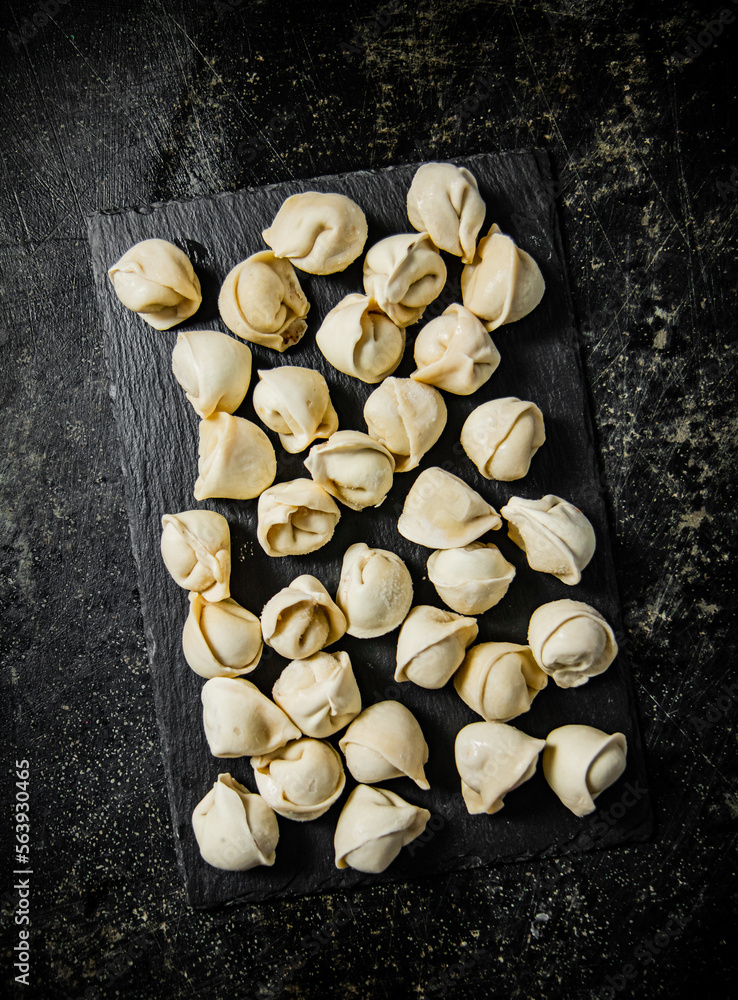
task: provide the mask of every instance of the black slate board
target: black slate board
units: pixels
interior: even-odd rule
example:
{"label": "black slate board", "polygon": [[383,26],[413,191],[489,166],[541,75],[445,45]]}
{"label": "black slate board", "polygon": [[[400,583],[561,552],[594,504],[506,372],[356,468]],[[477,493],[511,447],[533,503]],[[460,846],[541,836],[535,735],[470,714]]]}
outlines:
{"label": "black slate board", "polygon": [[[160,515],[197,506],[191,493],[197,472],[197,418],[171,374],[171,353],[178,331],[156,332],[118,303],[105,272],[134,242],[153,237],[167,238],[187,251],[202,281],[203,305],[182,329],[225,328],[217,315],[217,293],[225,275],[239,260],[264,247],[260,234],[288,195],[305,190],[341,191],[358,201],[369,220],[369,245],[394,232],[409,231],[404,200],[415,165],[291,182],[210,197],[98,214],[90,220],[90,238],[103,335],[121,446],[127,503],[177,848],[190,903],[206,908],[239,896],[253,901],[436,874],[459,868],[570,852],[646,839],[653,825],[630,677],[623,652],[607,673],[577,690],[561,691],[551,682],[528,713],[512,723],[536,738],[565,723],[586,723],[627,735],[629,749],[627,774],[598,800],[598,811],[582,821],[567,811],[548,788],[540,772],[507,798],[504,810],[494,817],[467,815],[461,799],[452,748],[457,730],[478,718],[458,698],[451,684],[439,692],[392,682],[397,632],[368,642],[347,637],[337,645],[350,653],[365,704],[396,697],[416,713],[430,746],[430,792],[422,792],[407,778],[388,783],[390,788],[433,813],[427,832],[379,877],[334,868],[332,834],[346,794],[319,820],[304,825],[281,819],[276,865],[243,873],[222,873],[201,861],[190,823],[192,809],[223,770],[255,790],[248,759],[222,761],[211,757],[202,730],[199,693],[204,682],[185,665],[179,640],[187,611],[186,595],[169,577],[159,556]],[[479,642],[494,639],[524,642],[530,613],[545,601],[568,597],[594,604],[614,626],[622,651],[623,636],[611,550],[547,157],[537,151],[466,157],[452,161],[473,170],[488,208],[484,233],[494,221],[537,259],[548,287],[541,305],[526,318],[493,334],[503,361],[489,382],[470,398],[445,395],[450,417],[442,438],[423,460],[422,468],[438,464],[461,476],[499,508],[512,494],[535,498],[552,492],[575,502],[593,522],[599,546],[579,585],[573,588],[529,569],[522,553],[499,531],[488,536],[517,567],[517,575],[504,602],[479,618]],[[357,513],[345,509],[332,542],[317,553],[300,558],[269,559],[255,540],[256,501],[210,501],[202,505],[226,515],[232,530],[232,596],[257,614],[270,596],[300,573],[313,573],[335,593],[343,551],[355,540],[392,549],[405,559],[414,577],[415,603],[442,604],[424,574],[428,550],[404,540],[395,529],[405,495],[420,470],[400,475],[383,506]],[[459,431],[467,414],[486,399],[511,394],[537,402],[545,415],[547,439],[524,480],[509,485],[485,481],[459,447]],[[315,346],[314,335],[327,311],[346,293],[361,290],[361,259],[341,274],[327,277],[298,276],[311,303],[308,331],[301,343],[283,355],[253,345],[254,369],[299,363],[319,370],[326,376],[342,427],[365,429],[361,409],[372,388],[332,370]],[[459,298],[460,261],[445,255],[449,273],[447,287],[423,318],[424,323]],[[266,694],[286,662],[266,648],[261,665],[250,677]],[[278,460],[277,482],[306,475],[301,456],[287,456],[272,433]],[[397,377],[413,371],[412,346],[417,327],[408,329],[408,348]],[[238,414],[256,420],[248,395]]]}

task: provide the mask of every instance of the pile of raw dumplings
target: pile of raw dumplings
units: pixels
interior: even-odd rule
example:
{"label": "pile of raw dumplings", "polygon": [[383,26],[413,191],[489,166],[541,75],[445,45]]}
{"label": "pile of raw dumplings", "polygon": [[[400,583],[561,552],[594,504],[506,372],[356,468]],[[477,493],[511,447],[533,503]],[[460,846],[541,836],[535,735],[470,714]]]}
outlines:
{"label": "pile of raw dumplings", "polygon": [[[455,757],[468,812],[495,814],[506,796],[534,774],[540,754],[546,780],[565,806],[581,817],[595,809],[594,799],[624,772],[626,737],[582,725],[564,725],[539,741],[508,724],[526,711],[551,677],[560,688],[577,687],[607,669],[618,652],[613,630],[596,609],[575,600],[554,600],[533,612],[525,646],[507,642],[476,642],[477,618],[504,598],[516,572],[495,545],[478,539],[504,522],[532,568],[575,586],[595,550],[595,533],[583,512],[562,497],[513,498],[498,512],[462,479],[438,467],[424,468],[409,491],[397,527],[406,539],[431,550],[426,571],[445,608],[413,604],[412,576],[398,554],[357,542],[346,550],[335,599],[315,576],[301,575],[267,601],[259,618],[230,598],[230,530],[224,516],[201,508],[162,517],[161,553],[168,572],[190,595],[182,642],[186,662],[207,681],[202,688],[203,724],[211,753],[218,758],[250,757],[257,794],[223,772],[193,812],[192,824],[204,860],[218,868],[238,871],[274,863],[279,831],[277,817],[307,823],[324,814],[344,793],[346,768],[358,783],[346,800],[335,828],[335,864],[380,873],[424,830],[431,814],[377,784],[406,776],[425,790],[428,749],[420,724],[402,703],[387,700],[363,708],[350,658],[345,651],[326,651],[346,634],[367,640],[398,629],[396,680],[435,690],[452,681],[461,699],[484,720],[464,727],[456,737]],[[544,281],[534,260],[495,225],[478,241],[486,210],[473,174],[450,163],[428,163],[417,171],[407,195],[408,218],[416,232],[391,236],[370,247],[363,262],[364,293],[348,294],[327,313],[316,335],[317,346],[334,369],[377,386],[363,408],[367,430],[341,429],[325,378],[313,369],[289,365],[261,371],[253,393],[253,410],[292,455],[310,449],[304,465],[311,476],[274,484],[278,464],[270,439],[256,423],[234,415],[251,383],[252,356],[246,340],[282,353],[303,338],[309,306],[294,268],[320,276],[343,270],[362,254],[369,230],[361,207],[342,194],[307,192],[287,198],[263,236],[268,247],[234,266],[220,288],[219,309],[224,323],[240,340],[213,330],[179,332],[172,360],[173,373],[201,420],[195,498],[258,499],[257,541],[271,558],[311,553],[330,542],[344,506],[356,511],[382,504],[397,474],[416,469],[445,429],[447,414],[443,393],[467,396],[486,384],[501,360],[489,333],[530,313],[544,296]],[[108,273],[120,301],[157,329],[167,329],[194,315],[201,302],[199,281],[186,255],[172,244],[155,238],[133,246]],[[536,403],[507,396],[478,405],[463,424],[460,445],[484,478],[509,482],[522,479],[545,438],[543,415]],[[419,330],[414,347],[416,369],[408,379],[392,377],[404,354],[406,327],[418,322],[446,284],[446,267],[439,250],[462,258],[461,299]],[[258,667],[264,642],[290,661],[267,697],[244,676]],[[343,731],[337,749],[325,740]]]}

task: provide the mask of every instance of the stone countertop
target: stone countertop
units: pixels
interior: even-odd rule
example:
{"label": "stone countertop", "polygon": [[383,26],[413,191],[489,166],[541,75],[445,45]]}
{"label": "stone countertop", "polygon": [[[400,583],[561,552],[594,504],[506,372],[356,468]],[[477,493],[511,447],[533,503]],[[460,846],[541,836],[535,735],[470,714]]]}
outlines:
{"label": "stone countertop", "polygon": [[[3,120],[1,367],[5,449],[2,458],[3,691],[13,756],[30,762],[31,988],[13,982],[19,898],[8,845],[3,883],[3,974],[12,995],[53,998],[500,997],[718,996],[733,981],[735,962],[725,943],[734,917],[736,820],[734,600],[729,587],[735,469],[735,261],[738,197],[735,102],[729,75],[738,42],[738,10],[732,1],[702,10],[690,3],[615,6],[596,0],[532,3],[321,4],[302,12],[262,2],[10,2],[2,22],[6,93]],[[187,907],[175,859],[119,464],[86,240],[86,217],[97,209],[185,197],[306,176],[526,146],[545,147],[552,159],[611,522],[629,649],[657,814],[657,836],[642,846],[447,875],[441,880],[198,913]],[[14,777],[5,768],[3,802],[15,796]]]}

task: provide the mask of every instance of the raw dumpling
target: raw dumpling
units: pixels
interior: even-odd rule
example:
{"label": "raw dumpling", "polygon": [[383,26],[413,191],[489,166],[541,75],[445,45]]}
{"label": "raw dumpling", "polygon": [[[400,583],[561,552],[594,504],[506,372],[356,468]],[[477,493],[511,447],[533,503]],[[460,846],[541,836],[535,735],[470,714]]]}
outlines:
{"label": "raw dumpling", "polygon": [[289,258],[295,267],[312,274],[325,275],[343,270],[362,253],[368,232],[366,218],[361,208],[348,197],[335,193],[304,192],[288,197],[279,210],[270,228],[261,233],[265,243],[272,248],[277,258]]}
{"label": "raw dumpling", "polygon": [[500,354],[480,320],[462,305],[452,304],[439,316],[427,323],[420,331],[415,341],[414,358],[418,369],[409,376],[418,381],[458,395],[468,395],[473,393],[489,379],[500,363]]}
{"label": "raw dumpling", "polygon": [[345,785],[345,775],[340,756],[330,744],[319,740],[303,737],[266,755],[252,757],[251,762],[257,787],[263,798],[274,811],[285,818],[298,821],[311,821],[324,814],[340,796]]}
{"label": "raw dumpling", "polygon": [[250,499],[260,495],[274,480],[276,473],[276,458],[273,446],[264,431],[251,421],[222,412],[217,412],[206,419],[200,421],[198,475],[193,493],[197,501],[212,498]]}
{"label": "raw dumpling", "polygon": [[227,773],[220,773],[210,792],[199,802],[192,814],[192,825],[202,857],[209,864],[217,868],[230,871],[245,871],[260,865],[271,866],[275,861],[275,850],[279,837],[278,821],[274,812],[260,795],[252,793]]}
{"label": "raw dumpling", "polygon": [[507,592],[516,572],[515,567],[506,560],[496,545],[488,543],[473,542],[463,547],[437,550],[427,560],[428,577],[444,603],[459,613],[475,615],[481,614],[500,602]]}
{"label": "raw dumpling", "polygon": [[316,344],[324,356],[337,370],[370,384],[379,382],[394,371],[401,361],[405,347],[405,331],[381,311],[374,299],[358,293],[346,295],[327,315],[316,335]]}
{"label": "raw dumpling", "polygon": [[437,467],[430,467],[419,475],[407,495],[397,527],[400,534],[409,540],[429,548],[455,548],[467,545],[488,531],[500,529],[502,522],[494,508],[460,478]]}
{"label": "raw dumpling", "polygon": [[489,722],[493,721],[506,722],[529,711],[531,705],[538,692],[547,686],[548,680],[545,674],[537,665],[529,647],[507,642],[486,642],[469,648],[463,663],[454,676],[454,687],[461,698],[471,709]]}
{"label": "raw dumpling", "polygon": [[479,242],[474,259],[463,268],[461,278],[462,299],[465,307],[481,319],[489,332],[505,324],[515,322],[530,313],[540,302],[545,290],[545,283],[538,266],[531,256],[517,247],[512,238],[503,234],[497,225],[493,225],[488,235]]}
{"label": "raw dumpling", "polygon": [[550,573],[567,585],[579,584],[581,572],[591,560],[596,546],[595,534],[592,525],[582,512],[572,504],[554,495],[547,495],[537,501],[516,497],[510,498],[507,505],[501,508],[501,515],[508,520],[508,537],[525,552],[531,568],[538,571]]}
{"label": "raw dumpling", "polygon": [[365,257],[363,269],[364,288],[367,295],[376,300],[380,308],[399,326],[404,328],[419,321],[426,308],[441,292],[446,281],[447,272],[446,265],[426,232],[418,234],[400,234],[385,238],[370,248]]}
{"label": "raw dumpling", "polygon": [[264,491],[259,498],[258,509],[257,539],[266,553],[274,557],[306,554],[317,550],[330,541],[340,517],[339,507],[325,489],[311,479],[299,478],[288,482],[279,483]]}
{"label": "raw dumpling", "polygon": [[252,355],[248,346],[221,332],[210,330],[180,331],[172,355],[172,370],[178,382],[185,391],[188,400],[201,418],[206,418],[216,411],[234,413],[244,399],[250,383],[252,366]]}
{"label": "raw dumpling", "polygon": [[587,682],[590,677],[603,673],[616,658],[618,647],[613,630],[599,612],[585,603],[564,599],[541,605],[531,616],[528,629],[528,641],[538,665],[561,688],[577,687]]}
{"label": "raw dumpling", "polygon": [[178,247],[163,239],[150,239],[138,243],[128,250],[107,272],[118,298],[125,307],[137,313],[150,325],[159,330],[167,330],[192,316],[198,309],[202,300],[200,283],[189,259]]}
{"label": "raw dumpling", "polygon": [[378,873],[384,871],[395,859],[402,848],[423,833],[432,814],[427,810],[412,805],[395,793],[388,790],[360,783],[350,794],[339,817],[334,836],[335,858],[336,867],[340,869],[349,867],[365,873]]}
{"label": "raw dumpling", "polygon": [[364,416],[370,436],[385,446],[393,456],[396,472],[405,472],[416,468],[424,455],[437,441],[445,427],[447,416],[446,406],[440,393],[430,386],[408,379],[389,377],[369,396],[364,407]]}
{"label": "raw dumpling", "polygon": [[384,701],[369,706],[353,721],[339,741],[339,747],[344,754],[349,771],[358,782],[369,784],[405,776],[409,777],[421,788],[426,790],[430,787],[424,772],[424,766],[428,759],[428,747],[419,724],[413,714],[401,703],[394,701]]}
{"label": "raw dumpling", "polygon": [[261,626],[265,642],[289,660],[306,658],[337,641],[345,634],[347,624],[344,616],[319,580],[308,574],[297,578],[268,601],[261,614]]}
{"label": "raw dumpling", "polygon": [[460,438],[463,449],[485,478],[504,481],[520,480],[528,473],[531,460],[545,440],[543,415],[535,403],[522,401],[516,397],[505,397],[486,402],[471,412],[463,425]]}
{"label": "raw dumpling", "polygon": [[417,685],[429,689],[442,688],[464,660],[466,649],[477,637],[478,627],[475,619],[461,616],[432,606],[418,605],[411,610],[400,631],[397,644],[395,680],[399,682],[412,681]]}
{"label": "raw dumpling", "polygon": [[218,513],[205,510],[190,510],[174,514],[166,514],[162,518],[161,554],[167,570],[178,585],[188,590],[200,593],[208,600],[214,602],[230,597],[229,587],[231,564],[230,532],[227,520]]}
{"label": "raw dumpling", "polygon": [[232,677],[251,672],[259,664],[263,646],[260,622],[257,617],[230,598],[214,603],[204,600],[197,592],[189,592],[190,611],[182,633],[183,651],[188,664],[199,675],[208,678],[219,676]]}
{"label": "raw dumpling", "polygon": [[539,754],[546,745],[546,741],[530,737],[510,725],[499,722],[478,722],[466,726],[459,731],[455,743],[455,753],[456,765],[461,778],[461,791],[469,813],[474,814],[484,813],[493,814],[502,809],[504,796],[531,778],[535,771]]}
{"label": "raw dumpling", "polygon": [[306,735],[319,739],[330,736],[344,728],[361,710],[361,698],[349,656],[346,652],[329,653],[321,651],[307,658],[293,661],[285,667],[273,686],[272,693],[274,700]]}
{"label": "raw dumpling", "polygon": [[467,169],[448,163],[425,163],[417,170],[407,195],[407,210],[411,225],[420,232],[426,231],[438,248],[460,257],[465,264],[474,259],[477,237],[486,213],[485,203],[479,194],[476,179]]}
{"label": "raw dumpling", "polygon": [[592,813],[596,808],[594,800],[621,776],[626,767],[627,745],[625,736],[618,732],[611,735],[588,725],[565,725],[554,730],[548,735],[542,761],[543,771],[547,782],[565,806],[576,815],[581,817]]}
{"label": "raw dumpling", "polygon": [[411,576],[405,564],[399,556],[388,550],[368,547],[363,541],[350,546],[344,554],[336,601],[346,617],[348,634],[360,638],[373,638],[390,632],[404,621],[411,606],[413,592]]}
{"label": "raw dumpling", "polygon": [[352,430],[336,431],[326,442],[312,447],[304,464],[315,481],[343,504],[357,511],[369,506],[376,507],[383,502],[392,485],[394,468],[394,460],[390,452],[381,444],[362,432]]}
{"label": "raw dumpling", "polygon": [[255,387],[252,399],[255,411],[264,424],[270,429],[278,433],[283,448],[292,455],[306,449],[316,438],[328,438],[338,428],[338,417],[331,401],[326,381],[320,373],[312,369],[296,366],[285,366],[258,372],[260,381]]}
{"label": "raw dumpling", "polygon": [[229,758],[268,753],[301,736],[301,732],[277,705],[260,692],[254,684],[243,678],[214,677],[205,682],[201,694],[205,734],[212,754],[220,758]]}
{"label": "raw dumpling", "polygon": [[305,320],[310,306],[301,288],[292,265],[286,260],[278,259],[272,251],[262,251],[237,264],[227,275],[220,292],[218,306],[223,322],[233,333],[246,340],[283,352],[301,339],[307,328]]}

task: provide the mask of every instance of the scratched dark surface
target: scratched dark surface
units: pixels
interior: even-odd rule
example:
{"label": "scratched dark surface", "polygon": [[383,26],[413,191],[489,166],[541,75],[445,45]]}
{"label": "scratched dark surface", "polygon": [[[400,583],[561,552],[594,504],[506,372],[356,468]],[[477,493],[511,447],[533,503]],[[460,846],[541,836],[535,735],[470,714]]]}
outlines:
{"label": "scratched dark surface", "polygon": [[[736,219],[738,202],[735,96],[731,74],[738,41],[737,21],[716,22],[720,4],[505,3],[324,4],[300,13],[264,3],[10,3],[3,6],[2,227],[2,469],[3,689],[12,754],[32,762],[32,987],[12,983],[16,896],[8,860],[3,874],[3,972],[12,996],[55,997],[558,997],[727,995],[736,971],[732,944],[736,833],[734,540]],[[658,826],[650,843],[340,893],[197,913],[187,906],[176,863],[114,426],[86,237],[86,217],[95,210],[199,195],[302,177],[535,145],[550,153],[615,548],[615,562]],[[3,845],[9,843],[10,811],[4,809]],[[4,770],[3,802],[15,791]]]}

